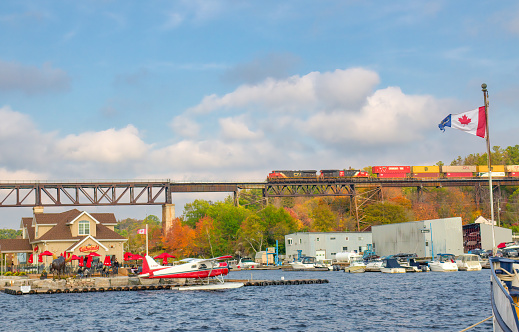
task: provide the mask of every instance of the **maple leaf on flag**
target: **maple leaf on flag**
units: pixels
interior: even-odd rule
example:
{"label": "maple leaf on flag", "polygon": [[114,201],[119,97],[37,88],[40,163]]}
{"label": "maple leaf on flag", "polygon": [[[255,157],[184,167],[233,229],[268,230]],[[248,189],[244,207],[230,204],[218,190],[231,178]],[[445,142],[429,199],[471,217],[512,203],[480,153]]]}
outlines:
{"label": "maple leaf on flag", "polygon": [[462,116],[464,117],[458,118],[459,122],[463,125],[466,125],[470,123],[471,121],[472,120],[465,115]]}

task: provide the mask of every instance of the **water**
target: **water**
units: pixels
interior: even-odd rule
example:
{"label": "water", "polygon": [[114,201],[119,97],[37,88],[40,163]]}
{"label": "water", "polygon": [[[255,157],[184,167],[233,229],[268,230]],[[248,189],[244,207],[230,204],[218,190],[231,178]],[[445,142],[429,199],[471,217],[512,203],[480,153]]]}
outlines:
{"label": "water", "polygon": [[[342,272],[287,272],[278,271],[253,271],[252,276],[254,280],[307,279],[328,279],[330,284],[282,285],[259,287],[245,287],[238,289],[215,292],[179,292],[169,290],[15,296],[0,293],[0,309],[5,316],[0,326],[3,331],[63,331],[140,331],[144,330],[169,331],[365,331],[459,331],[490,316],[490,269],[477,272],[386,274],[378,273],[349,274]],[[232,271],[228,278],[235,279],[250,279],[251,271]],[[491,331],[492,324],[490,319],[470,331]]]}

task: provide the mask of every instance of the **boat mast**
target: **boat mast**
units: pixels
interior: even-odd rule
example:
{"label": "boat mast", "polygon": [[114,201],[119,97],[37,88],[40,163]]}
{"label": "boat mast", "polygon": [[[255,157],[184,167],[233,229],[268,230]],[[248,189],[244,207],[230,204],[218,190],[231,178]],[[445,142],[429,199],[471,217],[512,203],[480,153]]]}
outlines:
{"label": "boat mast", "polygon": [[484,97],[485,114],[486,132],[487,157],[489,185],[490,195],[491,220],[492,226],[493,255],[496,253],[495,235],[494,226],[494,215],[493,188],[492,181],[491,154],[490,147],[489,130],[488,111],[488,107],[489,103],[488,100],[488,96],[487,85],[484,83],[481,85]]}

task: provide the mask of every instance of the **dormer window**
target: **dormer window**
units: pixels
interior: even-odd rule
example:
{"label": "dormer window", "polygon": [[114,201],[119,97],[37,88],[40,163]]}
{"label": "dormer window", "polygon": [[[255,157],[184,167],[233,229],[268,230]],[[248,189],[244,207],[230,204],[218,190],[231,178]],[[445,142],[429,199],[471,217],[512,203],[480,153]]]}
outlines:
{"label": "dormer window", "polygon": [[90,233],[90,222],[86,220],[82,220],[78,222],[78,235],[89,235]]}

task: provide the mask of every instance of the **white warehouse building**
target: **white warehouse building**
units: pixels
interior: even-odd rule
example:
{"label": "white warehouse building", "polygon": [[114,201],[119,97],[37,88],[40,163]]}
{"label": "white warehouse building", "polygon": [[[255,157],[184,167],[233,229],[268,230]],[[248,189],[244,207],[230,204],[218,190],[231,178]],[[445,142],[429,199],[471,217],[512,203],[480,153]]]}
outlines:
{"label": "white warehouse building", "polygon": [[368,245],[372,243],[372,232],[296,232],[285,236],[286,260],[292,261],[298,258],[298,255],[316,257],[317,260],[330,259],[335,259],[336,253],[347,251],[355,251],[360,252],[366,250]]}
{"label": "white warehouse building", "polygon": [[418,257],[430,257],[435,256],[440,253],[446,253],[453,254],[457,256],[464,253],[463,241],[462,220],[460,217],[449,218],[408,222],[392,224],[372,226],[373,242],[373,248],[377,255],[384,256],[402,253],[416,253]]}

